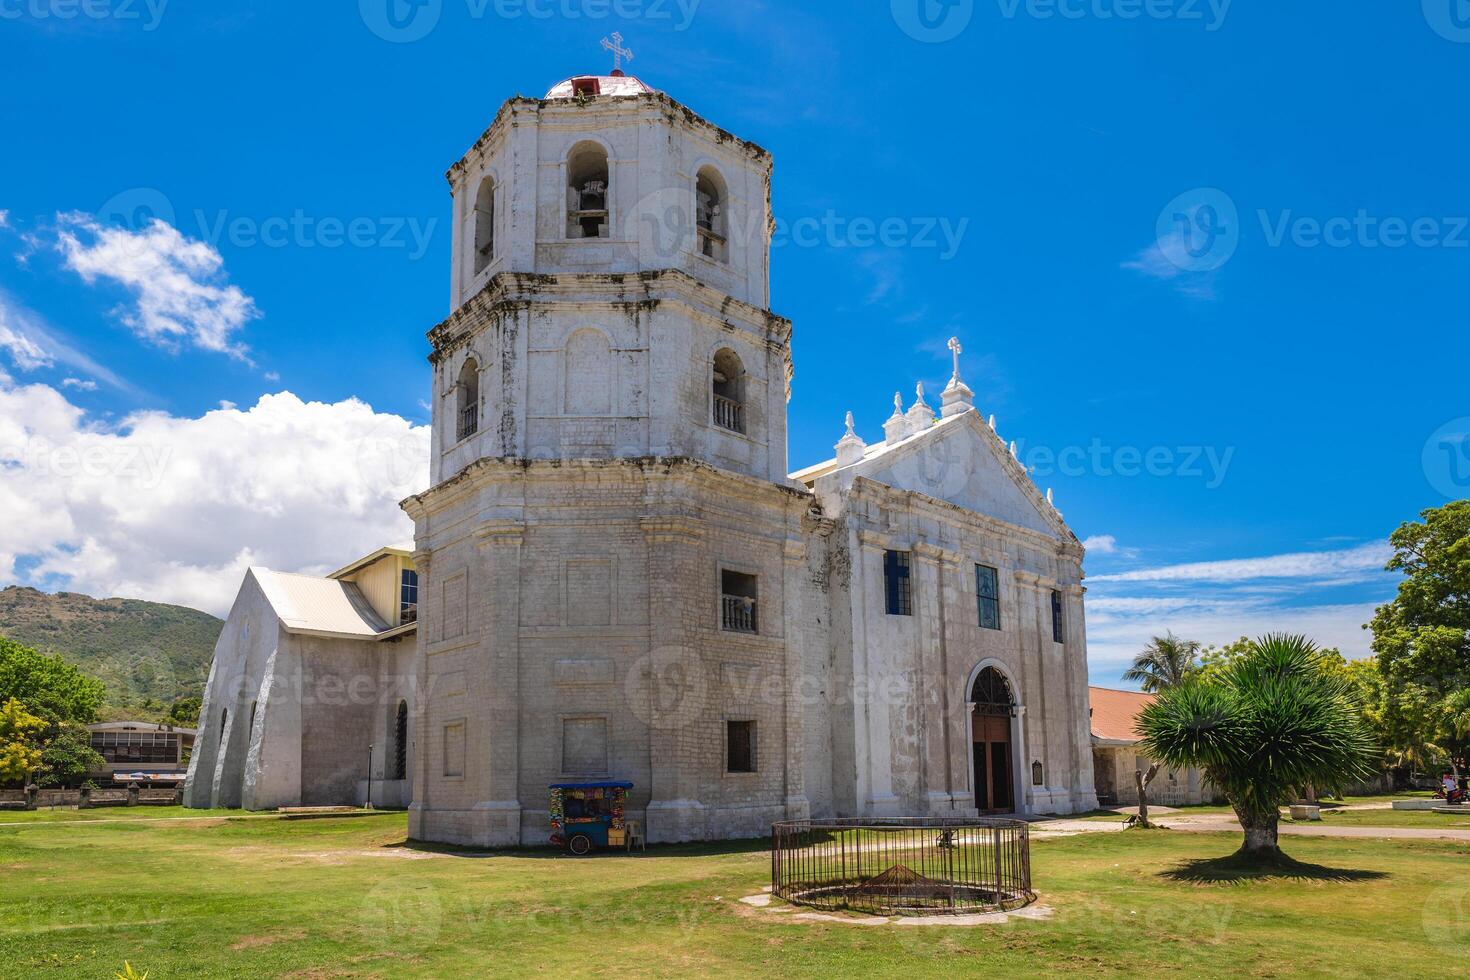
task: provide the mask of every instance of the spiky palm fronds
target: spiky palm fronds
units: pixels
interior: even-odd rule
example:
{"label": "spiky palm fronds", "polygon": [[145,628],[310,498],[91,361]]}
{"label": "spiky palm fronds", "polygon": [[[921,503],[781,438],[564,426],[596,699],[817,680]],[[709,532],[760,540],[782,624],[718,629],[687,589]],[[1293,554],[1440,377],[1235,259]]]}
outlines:
{"label": "spiky palm fronds", "polygon": [[1253,816],[1274,822],[1278,806],[1289,801],[1294,787],[1306,785],[1336,785],[1371,776],[1376,747],[1354,706],[1349,683],[1322,668],[1315,645],[1304,637],[1273,634],[1254,641],[1247,654],[1215,678],[1165,690],[1140,716],[1144,752],[1174,767],[1197,767],[1226,793],[1244,821]]}
{"label": "spiky palm fronds", "polygon": [[1178,686],[1186,681],[1198,668],[1197,660],[1201,645],[1197,641],[1181,639],[1169,631],[1162,637],[1155,637],[1134,660],[1132,665],[1122,676],[1125,681],[1140,684],[1144,691],[1152,693]]}

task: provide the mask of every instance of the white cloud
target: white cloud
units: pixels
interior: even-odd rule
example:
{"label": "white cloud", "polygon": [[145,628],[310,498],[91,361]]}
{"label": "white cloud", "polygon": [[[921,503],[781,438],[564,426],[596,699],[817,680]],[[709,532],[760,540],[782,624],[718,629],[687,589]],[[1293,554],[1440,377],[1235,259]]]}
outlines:
{"label": "white cloud", "polygon": [[0,228],[9,228],[9,210],[0,210]]}
{"label": "white cloud", "polygon": [[[1382,570],[1392,550],[1382,541],[1334,551],[1292,553],[1262,557],[1178,564],[1089,577],[1090,592],[1086,603],[1089,664],[1095,681],[1116,685],[1122,671],[1152,637],[1170,631],[1208,645],[1280,631],[1303,633],[1321,645],[1338,648],[1348,657],[1369,656],[1371,635],[1361,627],[1371,619],[1378,602],[1368,601],[1381,584],[1384,601],[1391,595],[1391,575]],[[1344,586],[1356,586],[1347,600],[1339,590]]]}
{"label": "white cloud", "polygon": [[1217,601],[1171,597],[1094,598],[1089,594],[1087,609],[1088,658],[1093,681],[1115,687],[1122,672],[1152,637],[1169,631],[1211,646],[1231,642],[1243,636],[1256,637],[1271,632],[1303,633],[1324,647],[1335,647],[1351,659],[1370,655],[1371,635],[1361,626],[1371,620],[1377,603],[1336,603],[1293,607],[1279,604],[1266,599]]}
{"label": "white cloud", "polygon": [[1310,578],[1327,579],[1339,584],[1364,579],[1364,573],[1381,571],[1393,552],[1387,542],[1371,542],[1353,548],[1335,551],[1294,553],[1264,557],[1181,564],[1096,576],[1092,582],[1236,582],[1274,578]]}
{"label": "white cloud", "polygon": [[303,402],[291,393],[264,396],[250,409],[219,409],[191,419],[153,412],[136,413],[114,426],[95,425],[57,389],[39,384],[20,386],[0,378],[0,513],[0,585],[22,579],[17,563],[24,557],[25,582],[62,582],[65,588],[101,596],[128,596],[189,605],[218,614],[227,612],[246,566],[257,563],[282,570],[324,573],[380,546],[412,537],[412,525],[398,507],[399,500],[428,486],[429,429],[351,399],[337,403]]}
{"label": "white cloud", "polygon": [[1113,554],[1118,550],[1116,539],[1113,535],[1093,535],[1083,540],[1083,546],[1089,554]]}
{"label": "white cloud", "polygon": [[69,388],[82,391],[93,391],[97,390],[97,385],[95,381],[79,379],[74,377],[67,377],[62,380],[61,384],[63,388]]}
{"label": "white cloud", "polygon": [[8,355],[19,370],[27,371],[50,366],[56,361],[96,378],[111,386],[136,398],[143,399],[144,393],[91,358],[72,347],[57,331],[47,325],[38,314],[26,307],[4,290],[0,288],[0,349]]}
{"label": "white cloud", "polygon": [[1122,268],[1138,272],[1146,277],[1172,283],[1177,291],[1192,298],[1204,300],[1215,300],[1215,273],[1211,271],[1193,271],[1183,268],[1169,257],[1169,253],[1182,254],[1187,250],[1188,243],[1183,232],[1176,231],[1143,249],[1132,259],[1121,263]]}
{"label": "white cloud", "polygon": [[10,325],[4,320],[5,310],[0,306],[0,348],[6,352],[18,369],[26,371],[48,366],[52,363],[51,358],[33,339]]}
{"label": "white cloud", "polygon": [[68,266],[91,285],[101,278],[113,280],[132,292],[133,305],[120,313],[124,323],[142,337],[175,349],[184,341],[201,348],[245,359],[246,347],[232,338],[246,323],[260,315],[253,300],[238,287],[228,284],[221,255],[207,242],[187,238],[166,222],[157,219],[140,231],[102,225],[89,215],[73,213],[58,216],[58,246]]}

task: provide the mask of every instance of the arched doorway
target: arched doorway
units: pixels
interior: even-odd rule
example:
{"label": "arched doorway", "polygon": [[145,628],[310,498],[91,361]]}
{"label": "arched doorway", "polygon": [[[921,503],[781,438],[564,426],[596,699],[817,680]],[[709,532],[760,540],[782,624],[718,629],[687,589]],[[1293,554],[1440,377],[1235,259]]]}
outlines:
{"label": "arched doorway", "polygon": [[969,696],[973,706],[972,731],[973,784],[976,806],[983,813],[1009,813],[1015,810],[1012,740],[1012,721],[1016,711],[1015,700],[1009,684],[1003,674],[994,667],[986,667],[976,678]]}

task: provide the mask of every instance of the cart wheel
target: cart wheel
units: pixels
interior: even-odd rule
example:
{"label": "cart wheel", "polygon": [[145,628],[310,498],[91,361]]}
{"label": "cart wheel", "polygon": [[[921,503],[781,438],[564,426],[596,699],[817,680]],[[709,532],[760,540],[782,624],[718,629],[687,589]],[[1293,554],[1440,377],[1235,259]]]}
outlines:
{"label": "cart wheel", "polygon": [[568,848],[571,853],[577,856],[584,856],[589,853],[592,847],[592,842],[588,836],[582,834],[572,835],[568,842]]}

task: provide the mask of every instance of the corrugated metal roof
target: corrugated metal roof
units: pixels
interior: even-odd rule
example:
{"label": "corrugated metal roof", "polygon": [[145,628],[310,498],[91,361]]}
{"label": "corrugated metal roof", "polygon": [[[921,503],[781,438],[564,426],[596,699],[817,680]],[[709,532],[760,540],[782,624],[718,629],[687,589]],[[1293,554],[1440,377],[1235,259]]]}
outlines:
{"label": "corrugated metal roof", "polygon": [[318,633],[352,637],[373,638],[390,628],[371,607],[356,585],[327,578],[277,572],[258,567],[251,570],[287,630],[291,632]]}
{"label": "corrugated metal roof", "polygon": [[1125,742],[1136,742],[1142,737],[1136,728],[1137,718],[1142,711],[1156,699],[1156,695],[1094,687],[1089,687],[1091,709],[1091,730],[1094,737],[1110,741]]}

